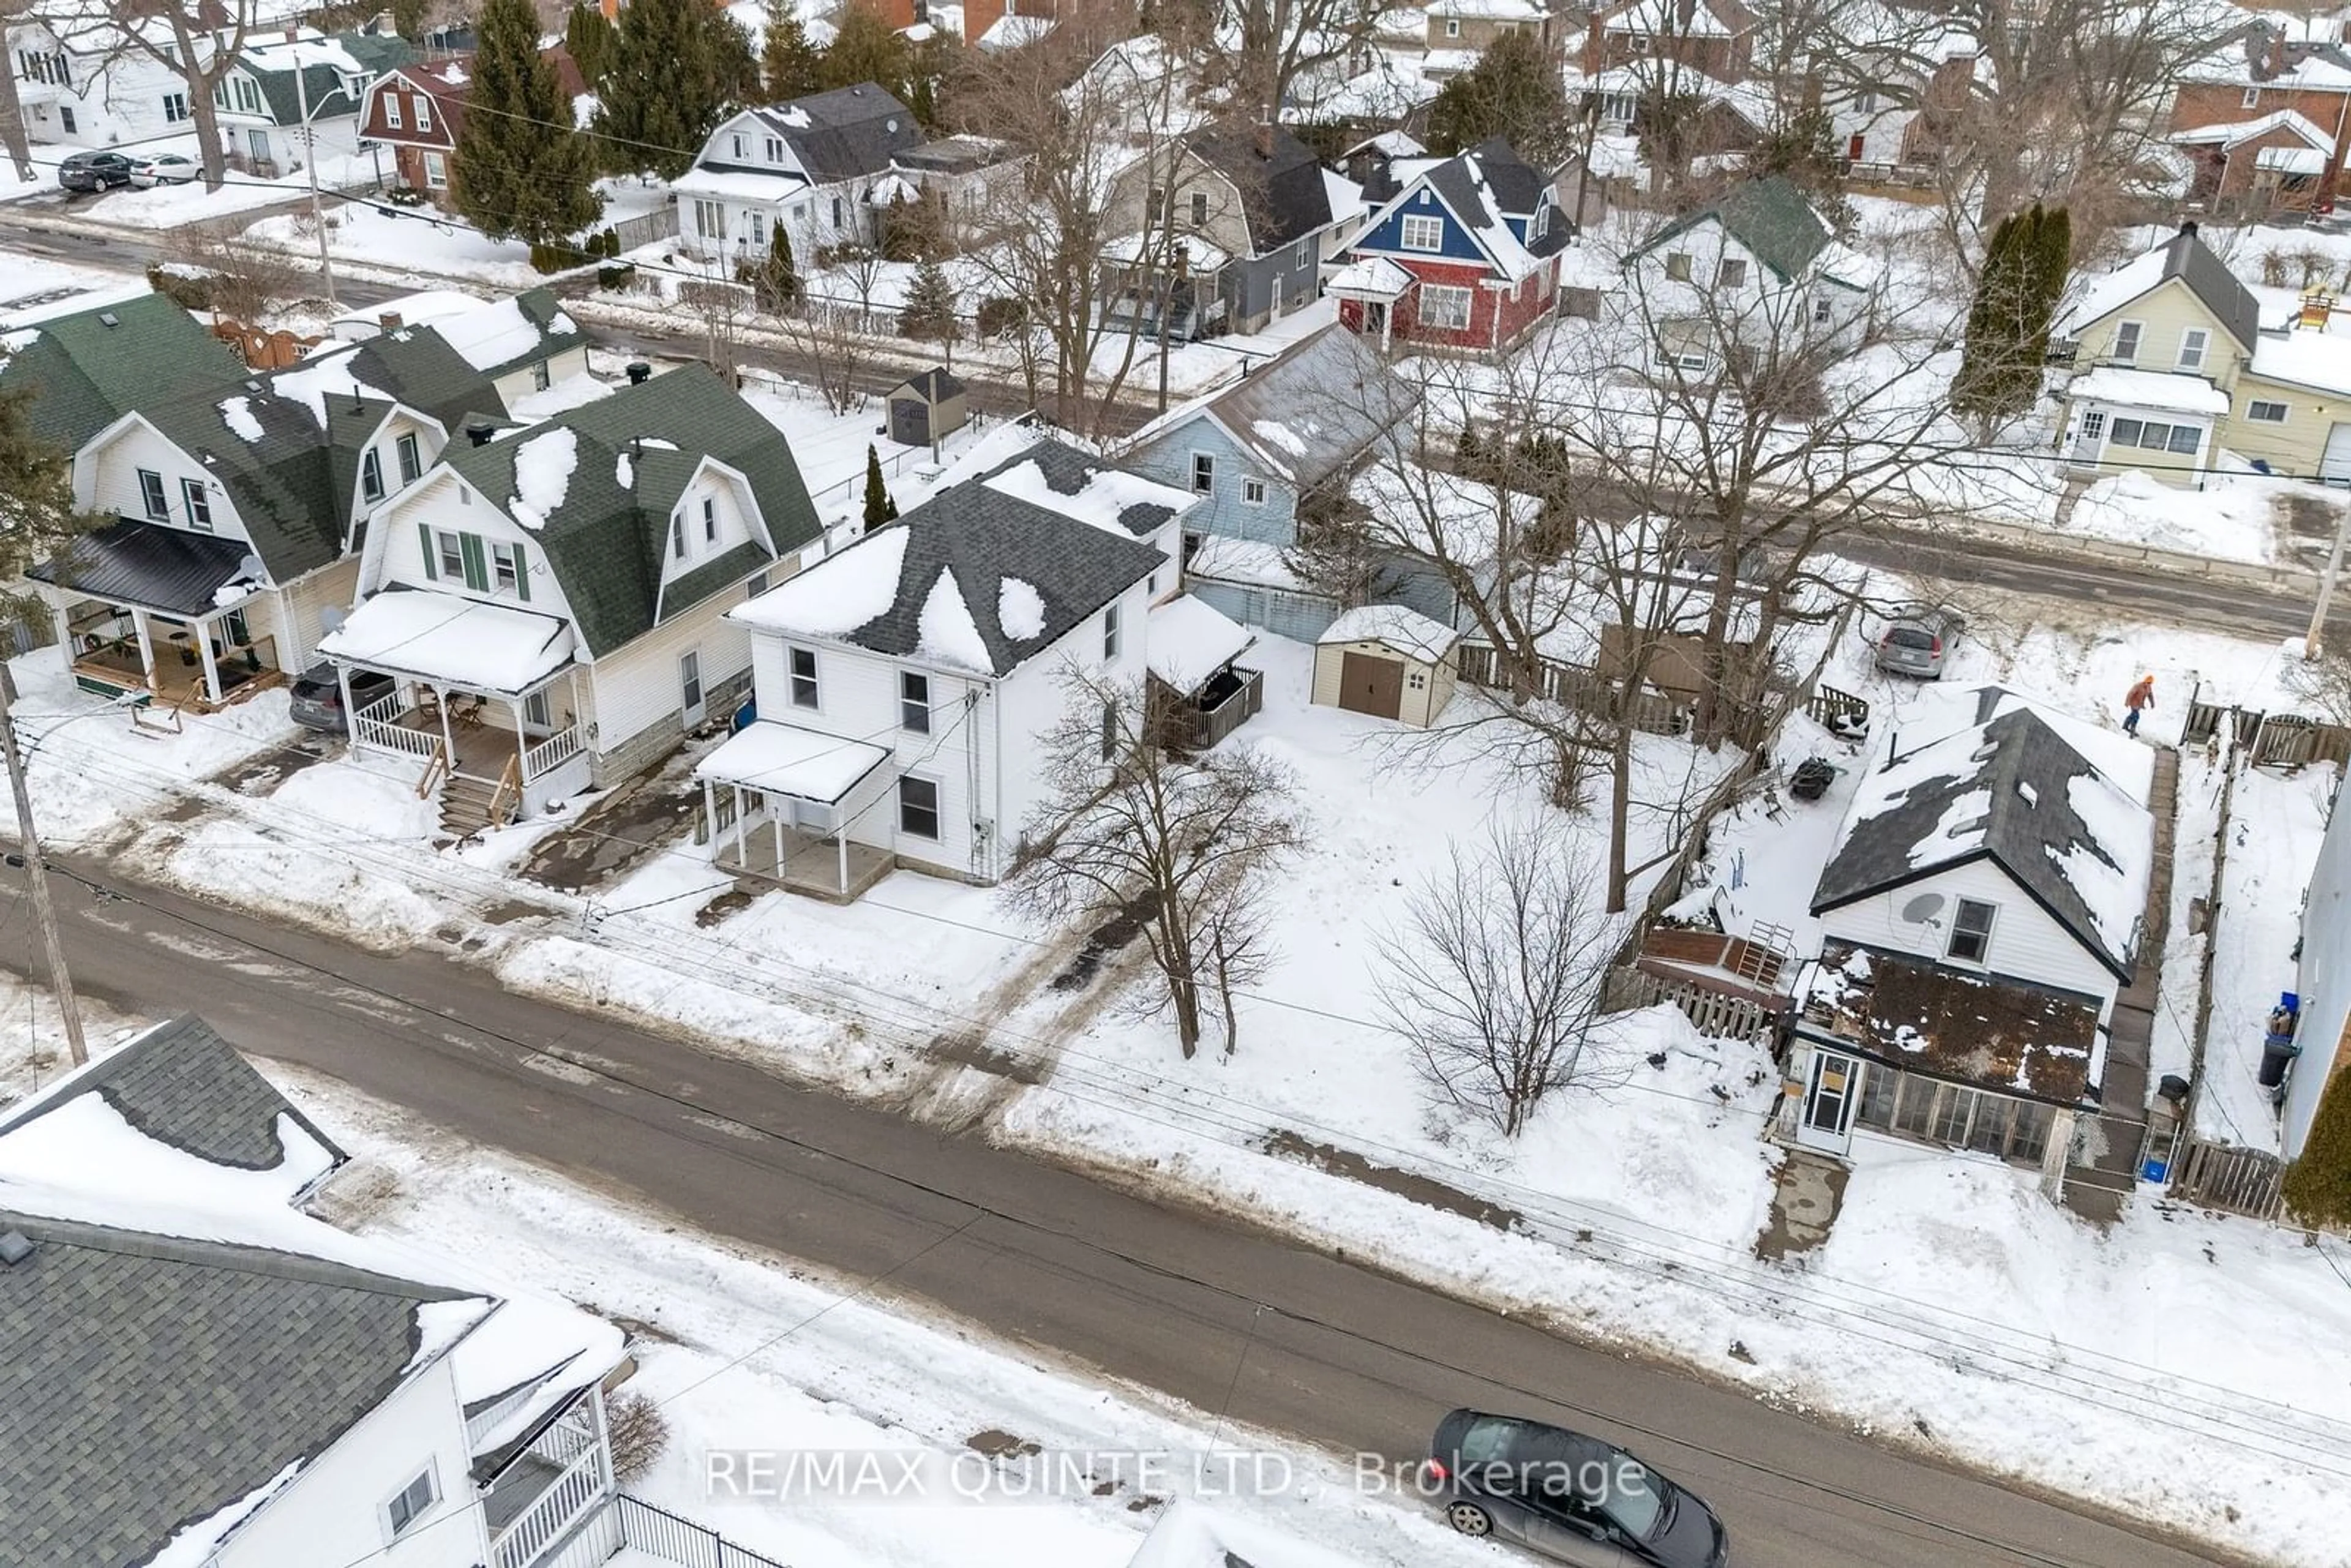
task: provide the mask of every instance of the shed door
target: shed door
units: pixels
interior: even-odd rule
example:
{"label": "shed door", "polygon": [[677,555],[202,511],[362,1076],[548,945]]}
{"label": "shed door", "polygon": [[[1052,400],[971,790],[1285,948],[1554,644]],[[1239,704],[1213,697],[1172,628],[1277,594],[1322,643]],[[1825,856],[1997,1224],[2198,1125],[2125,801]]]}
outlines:
{"label": "shed door", "polygon": [[2332,425],[2322,459],[2320,478],[2330,481],[2351,480],[2351,423],[2339,423]]}
{"label": "shed door", "polygon": [[892,439],[901,444],[919,446],[930,444],[926,405],[917,399],[900,399],[890,403]]}
{"label": "shed door", "polygon": [[1399,718],[1405,674],[1401,663],[1353,652],[1343,653],[1339,706],[1378,717]]}

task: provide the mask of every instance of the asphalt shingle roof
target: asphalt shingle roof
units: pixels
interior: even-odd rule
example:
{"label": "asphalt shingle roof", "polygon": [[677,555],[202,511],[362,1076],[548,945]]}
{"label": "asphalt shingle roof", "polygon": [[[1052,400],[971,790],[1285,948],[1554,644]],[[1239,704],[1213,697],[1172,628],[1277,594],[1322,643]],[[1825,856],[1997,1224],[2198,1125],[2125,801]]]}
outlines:
{"label": "asphalt shingle roof", "polygon": [[548,329],[561,310],[560,302],[549,288],[537,287],[515,296],[514,305],[540,333],[528,350],[477,371],[430,324],[401,328],[367,340],[350,356],[350,371],[361,383],[434,418],[455,437],[468,415],[504,413],[506,407],[494,384],[496,378],[532,362],[549,361],[579,344],[578,331],[552,332]]}
{"label": "asphalt shingle roof", "polygon": [[1354,463],[1382,434],[1405,420],[1418,402],[1418,391],[1393,372],[1361,336],[1334,324],[1224,390],[1207,394],[1145,427],[1131,451],[1137,455],[1157,452],[1183,439],[1182,431],[1196,418],[1212,416],[1265,467],[1303,491]]}
{"label": "asphalt shingle roof", "polygon": [[[878,85],[868,82],[752,110],[758,120],[787,141],[814,183],[823,183],[884,172],[896,153],[921,145],[925,139],[912,110]],[[721,156],[705,156],[703,166],[716,169],[747,168],[757,172],[774,172],[765,166],[739,164]]]}
{"label": "asphalt shingle roof", "polygon": [[72,451],[136,406],[202,387],[228,387],[250,376],[238,353],[169,298],[152,293],[40,322],[5,335],[18,343],[0,363],[0,392],[30,392],[26,421],[34,435]]}
{"label": "asphalt shingle roof", "polygon": [[1679,216],[1660,228],[1640,248],[1646,252],[1711,217],[1784,281],[1797,278],[1818,255],[1833,242],[1834,234],[1800,191],[1783,178],[1775,175],[1738,185],[1713,204]]}
{"label": "asphalt shingle roof", "polygon": [[2260,308],[2245,285],[2201,240],[2191,225],[2186,226],[2165,246],[2161,279],[2179,278],[2242,345],[2252,349],[2259,340]]}
{"label": "asphalt shingle roof", "polygon": [[[312,122],[358,112],[358,98],[345,90],[344,74],[332,64],[322,62],[303,67],[299,86],[290,61],[274,68],[270,57],[265,56],[258,64],[248,57],[243,68],[253,76],[274,122],[281,126],[299,126],[305,93]],[[338,47],[361,68],[360,92],[370,80],[388,70],[413,63],[420,57],[413,47],[395,36],[348,33],[327,38],[326,43]]]}
{"label": "asphalt shingle roof", "polygon": [[[578,632],[593,655],[601,656],[653,627],[657,616],[672,616],[721,588],[708,563],[662,590],[663,554],[670,528],[669,511],[695,467],[705,455],[745,475],[779,555],[790,555],[819,537],[822,529],[784,435],[707,369],[697,365],[675,370],[481,446],[454,442],[443,459],[496,506],[517,496],[516,454],[559,427],[574,433],[575,460],[561,504],[544,517],[534,535],[572,611]],[[753,559],[731,581],[758,568]]]}
{"label": "asphalt shingle roof", "polygon": [[1202,132],[1190,141],[1189,151],[1233,182],[1241,193],[1254,253],[1262,256],[1329,226],[1333,218],[1322,167],[1311,150],[1287,130],[1271,127],[1270,155],[1259,152],[1257,128]]}

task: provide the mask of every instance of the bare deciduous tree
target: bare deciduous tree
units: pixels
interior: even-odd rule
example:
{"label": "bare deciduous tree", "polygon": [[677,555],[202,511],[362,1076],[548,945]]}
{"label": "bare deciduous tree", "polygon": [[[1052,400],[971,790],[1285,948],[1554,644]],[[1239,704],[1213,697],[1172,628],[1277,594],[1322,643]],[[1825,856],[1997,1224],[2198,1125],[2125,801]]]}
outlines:
{"label": "bare deciduous tree", "polygon": [[186,102],[207,190],[218,191],[226,180],[227,165],[214,99],[214,87],[229,76],[244,52],[250,31],[263,25],[259,0],[64,0],[53,16],[57,23],[97,29],[110,40],[109,59],[143,58],[176,75],[187,85]]}
{"label": "bare deciduous tree", "polygon": [[213,311],[248,326],[260,326],[276,308],[302,296],[308,273],[285,251],[250,238],[235,220],[183,225],[171,235],[166,250],[172,262],[203,275],[204,300]]}
{"label": "bare deciduous tree", "polygon": [[1380,939],[1383,1016],[1407,1041],[1423,1081],[1440,1102],[1489,1124],[1508,1137],[1520,1134],[1547,1096],[1576,1082],[1583,1072],[1620,925],[1597,909],[1593,870],[1559,816],[1549,812],[1490,825],[1485,844],[1472,852],[1454,844],[1447,869],[1431,874],[1410,898],[1406,926]]}
{"label": "bare deciduous tree", "polygon": [[1260,900],[1262,877],[1304,841],[1293,807],[1295,784],[1285,768],[1254,750],[1229,743],[1194,758],[1172,751],[1165,724],[1144,688],[1071,672],[1065,714],[1037,745],[1042,794],[1006,886],[1014,906],[1035,919],[1090,926],[1123,918],[1135,923],[1163,984],[1145,1003],[1146,1011],[1173,1013],[1184,1056],[1196,1053],[1211,1002],[1220,1009],[1228,1053],[1237,1044],[1231,991],[1259,975],[1270,957]]}

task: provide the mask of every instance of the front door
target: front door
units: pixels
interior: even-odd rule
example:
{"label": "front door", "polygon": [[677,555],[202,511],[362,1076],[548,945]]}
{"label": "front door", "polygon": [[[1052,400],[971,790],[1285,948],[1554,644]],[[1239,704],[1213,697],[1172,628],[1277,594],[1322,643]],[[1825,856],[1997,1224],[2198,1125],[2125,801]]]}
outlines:
{"label": "front door", "polygon": [[2108,414],[2105,411],[2093,409],[2085,412],[2081,417],[2071,450],[2071,460],[2077,464],[2093,465],[2098,462],[2102,452]]}
{"label": "front door", "polygon": [[1859,1059],[1816,1046],[1813,1052],[1806,1093],[1801,1110],[1796,1140],[1799,1145],[1842,1155],[1848,1149],[1854,1110],[1859,1099],[1861,1065]]}
{"label": "front door", "polygon": [[271,162],[270,142],[266,130],[250,126],[247,131],[249,159],[257,163]]}
{"label": "front door", "polygon": [[689,729],[698,727],[705,719],[705,697],[697,652],[689,651],[680,657],[680,667],[683,726]]}
{"label": "front door", "polygon": [[923,402],[914,399],[901,399],[889,404],[892,440],[903,445],[917,446],[929,444],[927,409]]}
{"label": "front door", "polygon": [[1371,716],[1393,719],[1400,716],[1404,669],[1399,663],[1353,652],[1343,653],[1339,706]]}

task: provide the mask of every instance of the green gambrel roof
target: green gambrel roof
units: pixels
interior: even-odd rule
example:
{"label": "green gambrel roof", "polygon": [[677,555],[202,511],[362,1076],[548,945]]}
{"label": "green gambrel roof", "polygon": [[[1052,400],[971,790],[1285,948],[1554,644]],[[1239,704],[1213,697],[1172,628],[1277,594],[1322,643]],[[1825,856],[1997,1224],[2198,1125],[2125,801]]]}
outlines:
{"label": "green gambrel roof", "polygon": [[5,335],[5,358],[0,361],[0,392],[29,391],[28,424],[37,437],[73,451],[133,408],[204,387],[231,387],[250,376],[237,352],[167,297],[152,293],[40,322]]}
{"label": "green gambrel roof", "polygon": [[1652,235],[1635,254],[1646,253],[1711,217],[1783,281],[1794,280],[1834,239],[1831,230],[1802,194],[1784,178],[1772,176],[1738,185],[1715,204],[1676,218]]}
{"label": "green gambrel roof", "polygon": [[[358,99],[343,89],[343,73],[331,64],[317,63],[302,68],[300,87],[291,66],[273,69],[248,60],[244,68],[254,78],[275,122],[282,126],[299,126],[305,92],[312,121],[357,113]],[[422,56],[402,38],[377,35],[347,33],[324,40],[340,48],[362,68],[361,86],[390,70],[416,62]]]}
{"label": "green gambrel roof", "polygon": [[560,500],[530,528],[570,607],[578,633],[593,657],[606,654],[749,574],[771,557],[764,546],[738,546],[670,583],[664,593],[662,576],[672,508],[695,468],[707,457],[745,475],[778,555],[793,554],[822,533],[796,462],[781,433],[705,367],[689,365],[476,447],[460,438],[443,454],[447,465],[512,517],[521,496],[516,468],[524,453],[568,430],[572,451]]}

